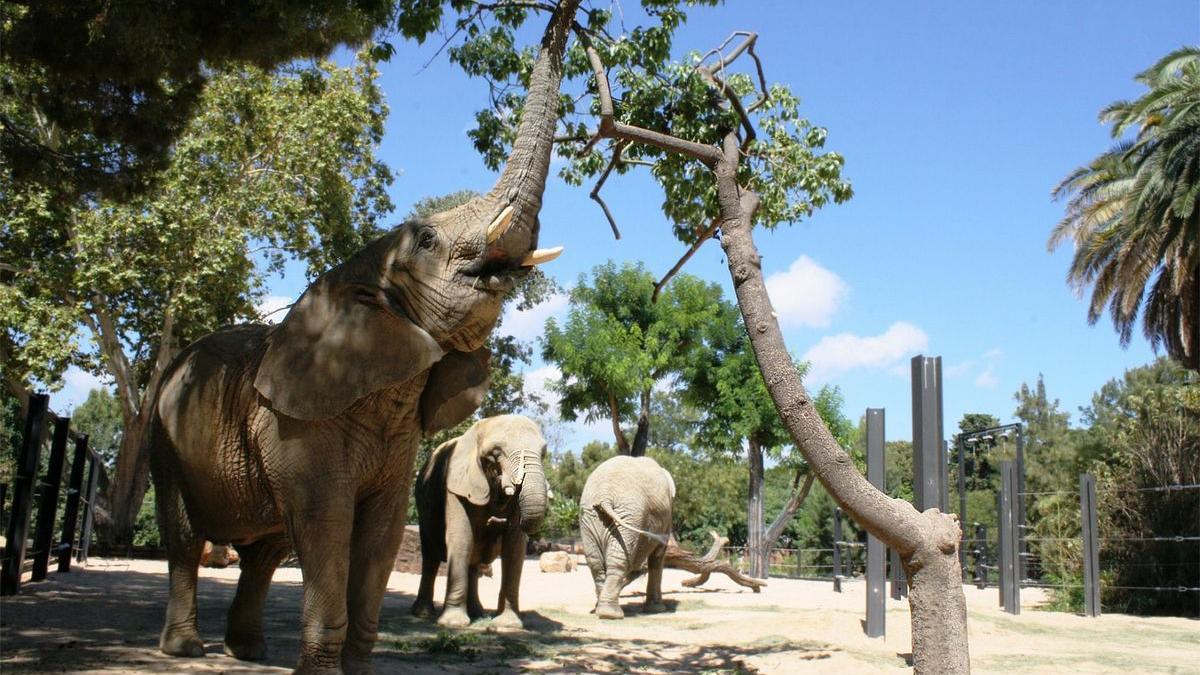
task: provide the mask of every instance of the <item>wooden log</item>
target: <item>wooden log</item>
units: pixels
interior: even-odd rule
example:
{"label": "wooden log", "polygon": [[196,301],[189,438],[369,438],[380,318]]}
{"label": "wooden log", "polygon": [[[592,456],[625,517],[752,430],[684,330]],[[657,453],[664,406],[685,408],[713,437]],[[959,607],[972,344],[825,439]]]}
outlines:
{"label": "wooden log", "polygon": [[682,569],[698,575],[682,582],[685,587],[696,587],[706,583],[712,573],[722,573],[740,585],[752,588],[755,593],[760,592],[760,588],[767,585],[766,581],[745,575],[720,558],[720,552],[728,541],[727,537],[720,536],[714,531],[709,531],[714,540],[709,550],[704,556],[700,557],[680,547],[674,537],[669,540],[664,562],[666,568]]}

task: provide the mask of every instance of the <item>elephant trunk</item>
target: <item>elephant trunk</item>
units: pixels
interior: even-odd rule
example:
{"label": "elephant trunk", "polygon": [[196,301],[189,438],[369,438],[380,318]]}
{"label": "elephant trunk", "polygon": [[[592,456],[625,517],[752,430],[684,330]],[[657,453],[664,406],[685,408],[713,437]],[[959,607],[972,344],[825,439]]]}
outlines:
{"label": "elephant trunk", "polygon": [[512,150],[501,176],[491,191],[479,199],[498,215],[495,219],[483,221],[491,223],[487,236],[490,248],[510,260],[518,260],[526,264],[539,264],[557,255],[557,250],[534,251],[538,237],[538,215],[549,169],[553,141],[559,116],[560,89],[563,72],[563,57],[579,0],[561,0],[547,26],[530,77],[528,90]]}
{"label": "elephant trunk", "polygon": [[540,462],[536,464],[529,464],[525,473],[518,496],[518,505],[522,530],[527,534],[533,534],[539,529],[545,517],[547,505],[547,483]]}

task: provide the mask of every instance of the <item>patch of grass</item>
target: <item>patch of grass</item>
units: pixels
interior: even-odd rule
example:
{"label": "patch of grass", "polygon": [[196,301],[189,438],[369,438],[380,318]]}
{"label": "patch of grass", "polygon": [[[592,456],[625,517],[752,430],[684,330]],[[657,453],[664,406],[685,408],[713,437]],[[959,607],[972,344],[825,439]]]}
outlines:
{"label": "patch of grass", "polygon": [[453,633],[446,631],[440,631],[430,639],[421,640],[419,644],[421,649],[426,652],[432,654],[462,656],[472,660],[481,652],[478,646],[479,636],[475,633]]}

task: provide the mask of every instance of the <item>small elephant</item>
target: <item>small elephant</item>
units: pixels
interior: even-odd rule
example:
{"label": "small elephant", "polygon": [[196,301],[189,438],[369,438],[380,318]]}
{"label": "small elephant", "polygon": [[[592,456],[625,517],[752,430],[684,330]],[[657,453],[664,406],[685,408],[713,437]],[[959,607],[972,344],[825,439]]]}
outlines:
{"label": "small elephant", "polygon": [[416,500],[419,517],[422,557],[422,575],[418,594],[411,611],[415,616],[433,617],[433,587],[440,562],[447,561],[447,585],[444,605],[438,624],[447,627],[462,627],[484,614],[478,595],[479,567],[502,557],[501,589],[493,626],[522,627],[519,611],[519,585],[528,534],[537,530],[545,516],[548,488],[541,460],[546,444],[537,425],[523,415],[501,415],[478,421],[464,434],[439,446],[429,457],[416,481]]}
{"label": "small elephant", "polygon": [[621,619],[624,615],[619,602],[619,592],[648,564],[649,569],[643,613],[665,612],[661,591],[663,562],[672,528],[672,511],[676,490],[671,474],[649,457],[616,456],[600,464],[589,477],[582,492],[580,508],[580,527],[586,559],[594,579],[597,598],[595,613],[601,619]]}

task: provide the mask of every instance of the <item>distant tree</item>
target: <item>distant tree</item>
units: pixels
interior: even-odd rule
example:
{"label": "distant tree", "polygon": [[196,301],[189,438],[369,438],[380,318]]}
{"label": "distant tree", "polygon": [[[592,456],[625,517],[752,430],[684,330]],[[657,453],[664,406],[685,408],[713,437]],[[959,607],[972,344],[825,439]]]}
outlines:
{"label": "distant tree", "polygon": [[[38,183],[17,183],[0,194],[0,351],[5,355],[5,386],[16,392],[38,383],[55,388],[68,364],[112,376],[123,419],[122,445],[98,526],[109,543],[127,543],[148,482],[148,462],[142,443],[160,375],[179,347],[222,325],[258,317],[257,303],[264,294],[265,275],[280,271],[289,258],[305,261],[310,278],[344,258],[380,232],[379,221],[392,207],[385,190],[392,176],[375,155],[386,115],[374,62],[364,53],[350,67],[309,63],[270,74],[249,66],[213,72],[187,128],[178,137],[156,190],[124,202],[69,199]],[[49,144],[68,132],[48,125],[40,139]],[[88,347],[79,345],[80,328],[94,340]]]}
{"label": "distant tree", "polygon": [[1094,324],[1107,308],[1124,347],[1130,342],[1135,323],[1141,311],[1143,333],[1155,350],[1162,345],[1168,354],[1192,370],[1200,371],[1200,239],[1196,235],[1200,213],[1200,47],[1184,47],[1171,52],[1135,78],[1149,90],[1136,100],[1115,102],[1101,111],[1099,120],[1112,124],[1112,138],[1121,140],[1130,130],[1136,133],[1069,175],[1054,189],[1054,197],[1067,199],[1066,216],[1053,231],[1048,245],[1053,249],[1069,239],[1076,249],[1067,282],[1080,293],[1091,286],[1088,321]]}
{"label": "distant tree", "polygon": [[115,467],[117,458],[122,442],[124,423],[120,401],[106,388],[91,389],[85,401],[71,412],[71,426],[77,432],[88,435],[88,447],[98,455],[109,470]]}
{"label": "distant tree", "polygon": [[[583,276],[570,293],[570,309],[561,327],[555,318],[548,319],[542,340],[544,360],[559,366],[563,378],[552,387],[560,393],[560,413],[564,419],[575,419],[581,415],[589,421],[610,418],[617,449],[621,454],[644,455],[649,439],[653,387],[681,370],[689,356],[704,339],[703,330],[713,323],[721,292],[719,286],[682,274],[670,283],[656,302],[653,297],[655,287],[654,278],[642,264],[624,264],[619,268],[612,262],[594,267],[590,279]],[[636,428],[631,442],[621,425],[624,419],[636,419]]]}

